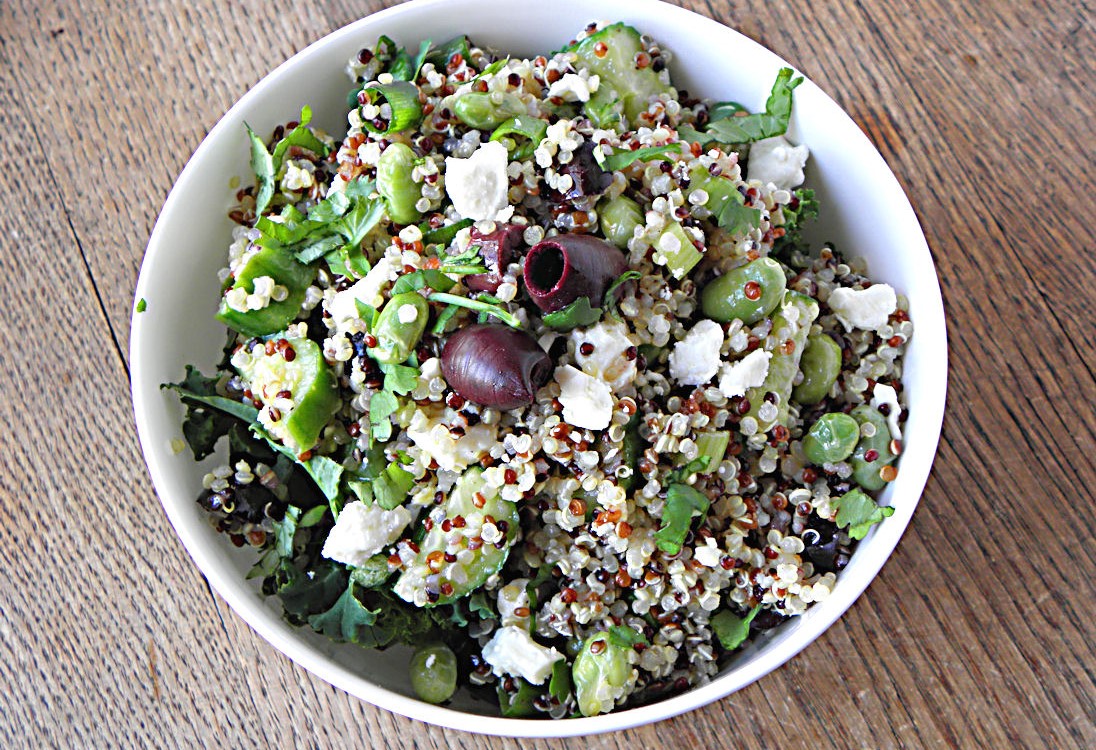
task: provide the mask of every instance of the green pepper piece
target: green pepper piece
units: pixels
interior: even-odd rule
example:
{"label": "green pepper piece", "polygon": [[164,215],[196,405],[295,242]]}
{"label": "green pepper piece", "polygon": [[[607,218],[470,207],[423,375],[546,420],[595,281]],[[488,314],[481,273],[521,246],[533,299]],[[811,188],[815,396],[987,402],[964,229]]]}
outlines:
{"label": "green pepper piece", "polygon": [[[376,347],[369,350],[370,355],[381,364],[397,365],[403,363],[415,349],[423,334],[429,318],[429,305],[426,299],[415,291],[393,295],[382,310],[373,331],[378,343]],[[414,310],[413,314],[405,307]]]}
{"label": "green pepper piece", "polygon": [[[613,640],[608,632],[600,631],[589,637],[576,657],[572,669],[574,691],[579,710],[585,716],[593,716],[611,711],[617,702],[612,693],[618,691],[622,694],[632,675],[633,670],[630,658],[631,649]],[[604,685],[610,686],[610,695],[603,698],[602,694]]]}
{"label": "green pepper piece", "polygon": [[726,323],[738,318],[748,325],[758,322],[773,312],[780,304],[785,291],[786,282],[785,275],[780,263],[768,257],[763,257],[730,271],[708,283],[701,292],[701,309],[706,316],[719,322]]}
{"label": "green pepper piece", "polygon": [[390,220],[399,224],[411,224],[417,222],[422,215],[415,205],[422,197],[420,185],[412,180],[412,174],[416,158],[411,148],[405,144],[397,142],[388,146],[382,153],[377,165],[376,191],[384,198]]}
{"label": "green pepper piece", "polygon": [[285,286],[289,293],[283,301],[271,300],[263,309],[240,311],[229,306],[226,298],[222,297],[216,318],[232,329],[249,336],[266,336],[282,330],[300,314],[306,290],[316,275],[314,269],[298,262],[288,253],[280,249],[261,248],[245,261],[244,265],[237,273],[231,290],[241,288],[250,294],[254,291],[255,280],[262,277],[271,277],[276,285]]}
{"label": "green pepper piece", "polygon": [[[765,381],[761,386],[749,389],[745,395],[752,406],[746,415],[757,420],[759,432],[768,432],[775,424],[786,424],[793,379],[799,368],[799,364],[811,326],[819,313],[819,304],[809,296],[789,291],[784,294],[782,307],[772,318],[772,335],[777,337]],[[766,393],[773,393],[776,399],[776,416],[772,419],[763,419],[758,415],[765,402]]]}
{"label": "green pepper piece", "polygon": [[298,455],[312,448],[340,403],[335,379],[325,361],[318,345],[309,339],[283,334],[269,355],[264,343],[256,343],[250,351],[250,355],[239,367],[241,375],[246,379],[255,398],[267,404],[277,401],[278,418],[265,425],[267,432]]}
{"label": "green pepper piece", "polygon": [[852,454],[860,438],[860,424],[852,417],[844,413],[836,412],[822,415],[811,427],[802,442],[804,453],[807,459],[816,465],[831,464],[842,461]]}
{"label": "green pepper piece", "polygon": [[[890,445],[892,437],[886,420],[880,412],[865,403],[852,410],[850,414],[861,426],[861,436],[852,457],[853,478],[859,486],[867,490],[880,490],[888,483],[881,476],[882,469],[896,460],[897,456],[891,452]],[[863,427],[866,423],[874,426],[874,433],[869,437],[863,435]]]}
{"label": "green pepper piece", "polygon": [[815,405],[826,397],[840,374],[842,362],[842,349],[828,334],[821,333],[816,335],[809,336],[800,363],[800,369],[804,378],[793,390],[792,399],[803,405]]}

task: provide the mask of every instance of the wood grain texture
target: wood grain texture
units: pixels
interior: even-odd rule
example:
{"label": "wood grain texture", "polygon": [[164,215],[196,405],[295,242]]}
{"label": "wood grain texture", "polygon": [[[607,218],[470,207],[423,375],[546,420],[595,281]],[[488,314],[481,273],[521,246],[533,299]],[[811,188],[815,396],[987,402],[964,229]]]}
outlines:
{"label": "wood grain texture", "polygon": [[274,65],[332,29],[393,3],[338,0],[268,4],[259,0],[122,3],[13,0],[0,4],[0,195],[0,285],[5,312],[0,334],[0,571],[0,747],[607,748],[1096,747],[1096,466],[1096,359],[1093,158],[1094,15],[1088,2],[973,0],[818,2],[679,2],[741,30],[796,64],[851,113],[890,163],[918,212],[939,268],[949,319],[952,367],[943,441],[922,505],[896,553],[866,595],[815,644],[780,670],[726,700],[653,727],[566,742],[513,741],[440,730],[369,707],[309,675],[262,641],[212,593],[178,542],[155,498],[134,436],[128,392],[128,322],[137,270],[158,209],[189,155],[224,111]]}

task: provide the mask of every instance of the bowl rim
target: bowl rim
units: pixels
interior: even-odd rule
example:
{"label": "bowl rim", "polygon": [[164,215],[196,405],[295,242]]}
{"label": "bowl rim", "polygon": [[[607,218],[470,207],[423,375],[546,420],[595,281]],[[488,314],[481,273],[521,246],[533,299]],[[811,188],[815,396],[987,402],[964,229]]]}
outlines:
{"label": "bowl rim", "polygon": [[[135,305],[130,330],[131,390],[135,420],[145,461],[164,510],[184,546],[211,586],[249,626],[280,652],[321,679],[366,702],[410,718],[468,732],[511,737],[562,737],[600,733],[652,723],[710,704],[745,687],[786,663],[810,644],[839,619],[874,580],[900,540],[923,493],[939,443],[947,386],[947,339],[938,274],[918,219],[896,177],[876,148],[842,108],[807,77],[801,91],[811,90],[835,111],[828,113],[855,125],[858,150],[884,167],[901,199],[894,203],[906,228],[916,233],[912,240],[933,268],[932,299],[919,299],[931,319],[918,321],[918,334],[929,324],[927,333],[937,338],[941,356],[926,364],[926,379],[934,389],[919,410],[927,434],[934,434],[931,452],[912,478],[904,471],[901,480],[914,499],[870,533],[886,537],[876,541],[875,557],[858,562],[859,579],[838,584],[828,600],[830,611],[801,625],[777,654],[761,653],[727,673],[679,695],[640,707],[596,716],[555,720],[501,718],[428,704],[376,684],[306,647],[300,638],[286,636],[273,625],[274,614],[251,599],[237,595],[229,569],[213,554],[207,554],[175,505],[168,498],[170,487],[160,446],[155,444],[146,415],[159,407],[151,395],[159,391],[159,383],[152,382],[141,351],[149,334]],[[141,266],[134,297],[139,300],[161,247],[167,225],[197,174],[195,162],[228,127],[235,127],[234,116],[276,86],[289,69],[361,29],[409,14],[418,14],[451,5],[450,0],[413,0],[363,17],[314,41],[267,74],[228,109],[191,155],[168,195],[151,234]],[[793,67],[773,52],[719,21],[659,0],[630,0],[627,7],[674,15],[707,28],[708,32],[733,36],[753,54]],[[601,10],[590,8],[591,17]]]}

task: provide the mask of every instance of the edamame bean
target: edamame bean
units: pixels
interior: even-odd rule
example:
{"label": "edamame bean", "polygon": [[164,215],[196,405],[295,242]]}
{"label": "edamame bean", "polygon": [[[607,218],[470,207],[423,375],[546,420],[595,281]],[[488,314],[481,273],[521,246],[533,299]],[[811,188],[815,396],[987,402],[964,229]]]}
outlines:
{"label": "edamame bean", "polygon": [[[861,436],[852,457],[853,478],[860,487],[872,491],[882,489],[887,483],[881,475],[881,470],[897,458],[890,450],[891,435],[886,420],[881,413],[864,403],[852,410],[851,415],[861,426]],[[863,436],[863,426],[870,424],[875,428],[871,436]]]}
{"label": "edamame bean", "polygon": [[802,441],[804,453],[807,459],[817,465],[842,461],[853,453],[860,439],[860,426],[856,419],[844,413],[837,412],[822,415],[812,426]]}
{"label": "edamame bean", "polygon": [[416,292],[406,292],[392,297],[384,307],[372,332],[377,340],[377,346],[369,350],[370,355],[380,364],[399,364],[405,361],[415,348],[422,336],[429,317],[429,305],[426,299]]}
{"label": "edamame bean", "polygon": [[514,94],[502,92],[468,92],[457,97],[452,105],[453,111],[460,120],[470,127],[482,130],[491,130],[511,118],[527,113],[527,108],[520,98]]}
{"label": "edamame bean", "polygon": [[[572,676],[577,704],[580,712],[585,716],[593,716],[611,711],[616,704],[612,693],[620,690],[627,684],[632,672],[629,649],[613,642],[607,632],[601,631],[590,636],[585,642],[572,667]],[[602,689],[607,684],[611,690]]]}
{"label": "edamame bean", "polygon": [[409,667],[411,685],[417,695],[423,700],[430,703],[439,704],[449,699],[455,693],[457,677],[457,660],[453,651],[443,644],[431,644],[418,649],[412,656]]}
{"label": "edamame bean", "polygon": [[411,148],[405,144],[396,142],[390,145],[382,152],[377,167],[376,189],[385,200],[388,214],[392,221],[401,224],[410,224],[418,221],[421,217],[421,212],[416,209],[415,205],[422,197],[420,185],[412,180],[412,173],[416,157]]}
{"label": "edamame bean", "polygon": [[623,194],[600,204],[598,211],[602,233],[608,240],[622,250],[627,250],[628,242],[633,238],[635,227],[645,225],[644,213],[637,203]]}
{"label": "edamame bean", "polygon": [[710,282],[701,292],[701,309],[706,316],[714,320],[725,323],[738,318],[748,325],[758,322],[775,310],[780,303],[786,286],[786,279],[781,265],[771,258],[763,257],[730,271]]}
{"label": "edamame bean", "polygon": [[842,357],[841,347],[828,335],[821,333],[808,337],[800,364],[800,370],[803,374],[803,381],[793,389],[792,398],[799,403],[805,405],[814,405],[826,397],[841,371]]}

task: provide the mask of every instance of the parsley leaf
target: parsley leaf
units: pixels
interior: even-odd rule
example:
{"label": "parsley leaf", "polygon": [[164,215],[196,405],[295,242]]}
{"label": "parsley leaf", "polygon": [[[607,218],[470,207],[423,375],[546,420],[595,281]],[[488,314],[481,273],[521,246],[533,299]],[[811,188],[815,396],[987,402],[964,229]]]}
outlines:
{"label": "parsley leaf", "polygon": [[542,319],[543,323],[550,328],[557,330],[570,330],[577,327],[593,325],[600,320],[603,312],[601,307],[593,308],[588,297],[583,296],[576,299],[564,308],[544,315]]}
{"label": "parsley leaf", "polygon": [[418,383],[419,369],[411,366],[383,364],[380,367],[385,376],[384,381],[384,389],[399,395],[406,395],[415,389]]}
{"label": "parsley leaf", "polygon": [[611,626],[608,630],[608,639],[610,643],[621,648],[630,649],[639,644],[647,645],[648,641],[645,635],[630,627],[624,626]]}
{"label": "parsley leaf", "polygon": [[893,507],[886,507],[880,506],[868,495],[858,488],[853,490],[831,501],[831,505],[837,509],[835,521],[838,527],[843,528],[848,527],[849,536],[858,540],[864,538],[872,526],[878,523],[895,512]]}
{"label": "parsley leaf", "polygon": [[671,143],[658,146],[646,147],[633,150],[621,149],[608,156],[603,156],[600,149],[594,152],[595,159],[606,173],[626,168],[638,160],[647,161],[675,153],[680,153],[681,147],[680,143]]}
{"label": "parsley leaf", "polygon": [[749,635],[750,627],[753,620],[761,610],[760,606],[753,608],[749,614],[744,617],[738,617],[727,610],[718,611],[710,620],[710,626],[724,648],[729,651],[736,649],[746,641]]}
{"label": "parsley leaf", "polygon": [[392,435],[392,425],[389,418],[399,407],[399,401],[393,393],[386,389],[376,393],[371,397],[369,407],[369,414],[373,438],[381,442],[386,442]]}
{"label": "parsley leaf", "polygon": [[705,516],[709,508],[710,502],[706,496],[689,485],[681,484],[674,484],[669,487],[662,515],[662,525],[654,536],[658,548],[669,555],[675,555],[680,552],[694,516]]}
{"label": "parsley leaf", "polygon": [[741,116],[732,115],[712,120],[706,128],[706,133],[716,141],[727,144],[745,144],[784,134],[787,130],[791,116],[793,100],[793,90],[805,80],[801,77],[793,78],[794,72],[791,68],[782,68],[778,74],[766,103],[764,112]]}
{"label": "parsley leaf", "polygon": [[414,476],[397,464],[391,464],[377,476],[372,485],[372,489],[374,501],[382,508],[386,510],[391,510],[401,505],[407,500],[407,496],[415,483]]}
{"label": "parsley leaf", "polygon": [[744,234],[759,226],[761,217],[761,210],[745,206],[743,196],[736,190],[732,197],[724,202],[717,216],[718,225],[723,228],[729,233],[736,236]]}

